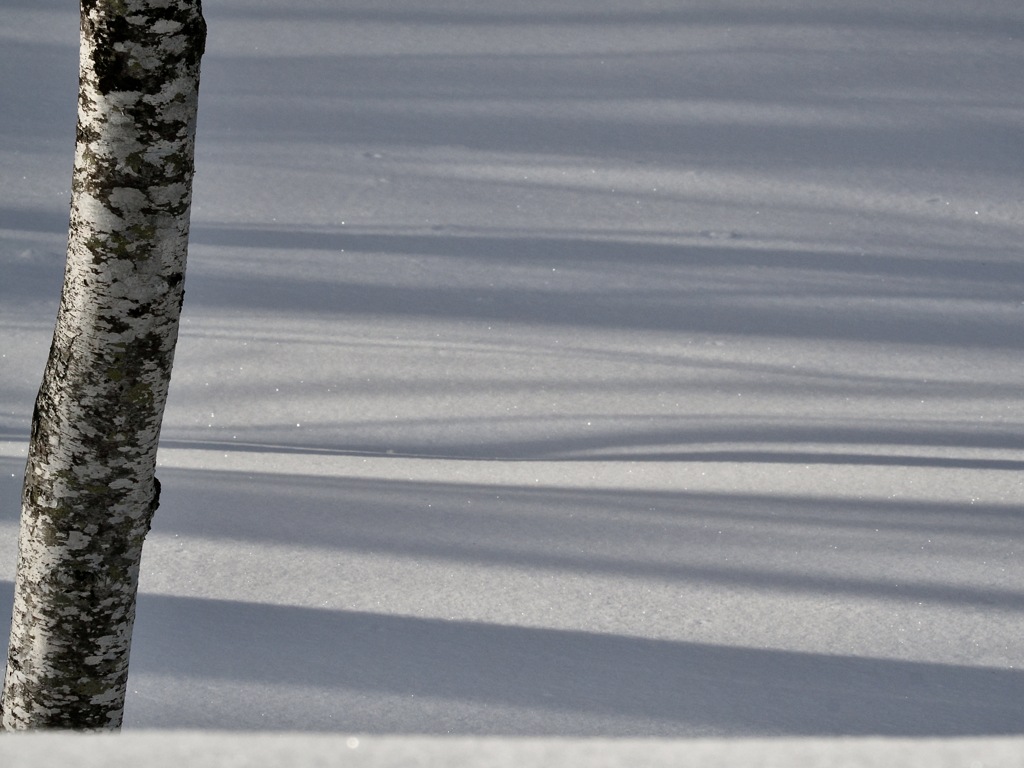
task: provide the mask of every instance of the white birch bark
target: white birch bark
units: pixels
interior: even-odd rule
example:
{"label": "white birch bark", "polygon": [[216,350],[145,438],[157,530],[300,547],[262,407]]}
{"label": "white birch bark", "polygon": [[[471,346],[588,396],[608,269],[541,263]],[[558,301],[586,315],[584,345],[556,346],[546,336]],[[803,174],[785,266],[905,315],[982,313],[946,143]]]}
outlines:
{"label": "white birch bark", "polygon": [[6,728],[116,729],[121,725],[142,544],[158,502],[159,485],[154,476],[157,445],[169,381],[183,295],[191,197],[199,69],[206,36],[199,0],[81,0],[80,93],[68,250],[63,292],[50,353],[35,408],[24,486],[19,553],[10,644],[2,700],[2,724]]}

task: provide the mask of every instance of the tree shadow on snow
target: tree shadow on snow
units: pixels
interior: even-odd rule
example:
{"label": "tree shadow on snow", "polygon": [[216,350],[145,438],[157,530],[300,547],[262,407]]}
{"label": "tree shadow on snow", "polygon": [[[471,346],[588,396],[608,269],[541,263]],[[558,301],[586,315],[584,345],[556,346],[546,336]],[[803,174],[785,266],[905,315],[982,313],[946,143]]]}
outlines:
{"label": "tree shadow on snow", "polygon": [[[944,737],[1021,733],[1020,701],[1024,700],[1024,673],[1016,670],[648,639],[603,633],[174,596],[142,594],[135,636],[129,709],[141,727],[331,730],[388,733],[602,736],[780,735]],[[832,541],[885,542],[890,555],[922,558],[920,535],[959,542],[969,560],[972,543],[1020,539],[1020,510],[1012,505],[959,505],[952,503],[875,503],[790,497],[565,489],[192,472],[167,486],[189,488],[188,504],[169,494],[154,531],[325,547],[434,561],[438,559],[568,574],[654,579],[795,594],[954,604],[970,610],[1022,611],[1024,593],[1003,588],[915,582],[892,574],[818,573],[804,564],[762,562],[772,552],[791,551],[810,535]],[[740,561],[708,565],[690,561],[692,552],[716,546],[709,522],[747,554]],[[0,580],[0,624],[8,625],[13,586]],[[331,574],[309,572],[310,580],[332,579]]]}
{"label": "tree shadow on snow", "polygon": [[1024,22],[1020,15],[981,8],[957,7],[951,10],[920,8],[909,11],[888,5],[869,8],[826,7],[810,4],[806,7],[752,7],[744,3],[732,4],[720,3],[713,7],[640,8],[625,10],[612,4],[583,10],[570,3],[539,10],[501,6],[451,9],[439,8],[380,8],[340,6],[326,7],[321,2],[309,7],[295,3],[256,7],[226,5],[211,10],[213,14],[226,18],[238,17],[279,21],[308,18],[316,21],[340,24],[362,22],[433,25],[489,25],[599,26],[619,27],[625,24],[652,25],[731,25],[777,27],[781,25],[861,28],[887,30],[898,28],[916,31],[1002,35],[1024,34]]}
{"label": "tree shadow on snow", "polygon": [[[896,605],[945,605],[970,610],[1024,611],[1024,593],[1010,571],[983,585],[936,569],[944,557],[955,552],[966,572],[978,566],[979,550],[995,562],[1003,556],[991,541],[1015,542],[1024,537],[1024,516],[1016,504],[823,498],[778,494],[532,487],[526,485],[306,476],[164,469],[165,507],[154,523],[154,531],[213,539],[294,545],[416,561],[487,565],[574,576],[595,575],[781,594],[889,601]],[[889,560],[879,560],[876,551],[883,540]],[[933,551],[921,548],[921,536],[926,534]],[[829,554],[823,561],[814,554],[823,547]],[[792,560],[793,551],[804,551],[803,557]]]}
{"label": "tree shadow on snow", "polygon": [[[952,665],[721,646],[572,631],[145,594],[140,596],[134,643],[129,710],[140,709],[143,727],[326,730],[391,733],[600,736],[770,735],[936,737],[1020,734],[1019,706],[1024,697],[1024,672]],[[0,602],[9,607],[13,598],[13,583],[0,580]],[[286,693],[302,688],[298,710]],[[262,691],[258,699],[246,695],[246,685]],[[180,691],[189,701],[174,701]]]}
{"label": "tree shadow on snow", "polygon": [[[1018,349],[1024,344],[1015,315],[1004,310],[1016,304],[1024,271],[1018,264],[927,259],[847,253],[803,252],[737,245],[668,244],[573,237],[455,235],[442,233],[416,235],[285,231],[279,229],[215,227],[195,226],[192,239],[198,244],[264,249],[269,256],[254,269],[204,272],[200,261],[190,280],[189,307],[320,314],[324,322],[342,322],[346,316],[372,316],[424,320],[452,320],[605,329],[887,343],[958,345],[971,348]],[[404,284],[354,277],[348,253],[431,256],[446,259],[468,259],[474,268],[491,270],[491,285]],[[271,266],[285,263],[273,253],[274,248],[322,251],[311,259],[308,276]],[[534,264],[533,283],[501,282],[504,268]],[[553,268],[569,273],[554,284],[548,284]],[[957,300],[973,302],[967,312],[954,309]],[[644,269],[653,270],[642,284],[634,280]],[[822,302],[822,296],[843,297],[841,302]],[[432,277],[459,264],[437,267]]]}
{"label": "tree shadow on snow", "polygon": [[[322,729],[331,714],[336,729],[377,732],[487,733],[514,735],[594,735],[669,736],[713,731],[726,734],[965,736],[1021,733],[1020,703],[1024,698],[1024,672],[652,640],[594,633],[163,596],[141,597],[134,672],[169,678],[202,678],[216,691],[216,681],[328,689],[336,695],[315,718]],[[248,712],[217,713],[237,728],[310,728],[301,713],[276,711],[274,700],[261,700]],[[390,709],[391,721],[360,712],[360,698],[385,694],[406,702]],[[186,725],[204,726],[202,704]]]}
{"label": "tree shadow on snow", "polygon": [[[389,733],[621,736],[751,735],[944,737],[1020,734],[1019,705],[1024,696],[1024,673],[1019,671],[663,641],[594,633],[156,595],[141,595],[135,635],[130,688],[153,675],[153,695],[192,679],[205,693],[190,701],[166,701],[166,711],[130,697],[128,702],[153,718],[144,727],[329,730]],[[284,710],[267,687],[307,689],[308,710]],[[240,709],[234,685],[260,685],[265,693]],[[13,583],[0,580],[0,601],[7,606],[13,598]]]}

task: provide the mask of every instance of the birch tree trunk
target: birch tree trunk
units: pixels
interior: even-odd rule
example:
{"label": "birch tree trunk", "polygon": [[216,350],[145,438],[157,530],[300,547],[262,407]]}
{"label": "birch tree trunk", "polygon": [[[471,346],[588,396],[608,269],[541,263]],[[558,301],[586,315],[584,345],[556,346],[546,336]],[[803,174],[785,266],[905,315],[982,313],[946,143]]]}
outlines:
{"label": "birch tree trunk", "polygon": [[51,348],[35,407],[24,487],[14,611],[2,701],[2,723],[5,728],[117,729],[122,719],[141,552],[160,495],[155,473],[156,452],[178,330],[188,240],[200,58],[206,41],[200,0],[81,0],[80,94],[67,259],[62,296]]}

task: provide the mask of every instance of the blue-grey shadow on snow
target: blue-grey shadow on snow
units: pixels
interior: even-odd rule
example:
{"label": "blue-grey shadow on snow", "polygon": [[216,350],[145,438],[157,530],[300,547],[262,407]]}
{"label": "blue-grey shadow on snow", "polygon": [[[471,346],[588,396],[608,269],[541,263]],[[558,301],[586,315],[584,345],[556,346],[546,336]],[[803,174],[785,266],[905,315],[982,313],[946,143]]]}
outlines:
{"label": "blue-grey shadow on snow", "polygon": [[[710,645],[583,632],[169,596],[141,594],[130,662],[133,676],[157,675],[157,679],[202,679],[206,690],[202,699],[182,704],[173,718],[143,723],[147,727],[331,730],[382,733],[537,735],[674,736],[713,731],[724,735],[889,736],[976,736],[1020,733],[1019,704],[1024,697],[1024,673],[1019,671]],[[240,683],[309,687],[329,694],[325,700],[338,711],[286,711],[264,696],[240,712],[235,693],[218,691],[218,686]],[[391,694],[416,703],[394,708],[392,721],[359,709],[363,694]],[[536,711],[541,716],[524,720],[485,716],[489,707]],[[484,711],[480,720],[450,717],[449,710],[459,704]],[[13,598],[13,583],[0,580],[0,602],[9,607]]]}
{"label": "blue-grey shadow on snow", "polygon": [[[932,737],[1020,734],[1019,708],[1024,696],[1024,671],[712,645],[563,630],[146,594],[139,599],[131,663],[132,679],[153,674],[158,695],[161,680],[202,680],[203,694],[190,702],[169,702],[139,723],[145,727],[322,730],[393,733],[595,736],[683,736],[712,732],[724,735],[877,736]],[[309,706],[294,712],[267,694],[241,708],[230,686],[243,683],[314,689]],[[387,711],[360,707],[361,696],[388,694],[406,702]],[[14,584],[0,580],[0,604],[11,606]],[[504,707],[536,716],[509,717]],[[479,712],[480,718],[465,718],[466,708]]]}
{"label": "blue-grey shadow on snow", "polygon": [[[407,560],[506,567],[567,576],[594,575],[757,591],[765,594],[877,600],[900,606],[928,605],[1024,613],[1024,590],[1005,569],[984,585],[947,576],[936,564],[955,551],[966,571],[980,567],[972,553],[982,548],[991,562],[1002,562],[1008,555],[991,541],[1011,543],[1024,539],[1024,515],[1016,505],[829,499],[785,495],[540,487],[436,481],[432,482],[165,469],[161,471],[165,500],[153,529],[168,534],[321,548]],[[876,571],[849,558],[850,553],[871,553],[880,543],[899,555],[900,569]],[[796,561],[786,553],[805,551]]]}
{"label": "blue-grey shadow on snow", "polygon": [[[0,523],[17,523],[20,515],[20,498],[25,466],[25,458],[16,458],[0,457]],[[27,434],[24,439],[27,446],[28,439]],[[0,439],[6,439],[1,435]]]}
{"label": "blue-grey shadow on snow", "polygon": [[[338,694],[334,712],[319,712],[316,727],[325,728],[331,714],[334,729],[384,733],[425,731],[443,734],[666,736],[713,731],[726,734],[938,736],[973,736],[1021,733],[1020,703],[1024,698],[1024,672],[642,639],[616,635],[215,600],[141,595],[133,661],[134,673],[204,679],[215,693],[217,681],[308,687]],[[251,712],[231,712],[237,728],[311,728],[311,724],[265,700],[253,701]],[[359,712],[360,695],[390,694],[415,703],[395,708],[393,721]],[[540,712],[540,718],[486,720],[487,709],[497,707]],[[197,703],[189,725],[204,727],[202,705]],[[480,720],[464,719],[465,707],[481,710]],[[459,705],[462,717],[450,714]]]}
{"label": "blue-grey shadow on snow", "polygon": [[[665,157],[687,167],[739,170],[755,156],[759,167],[785,173],[802,164],[831,170],[896,167],[919,171],[937,167],[950,173],[974,171],[1002,179],[1020,171],[1021,161],[1013,153],[1020,146],[1012,125],[1000,118],[975,114],[969,107],[951,106],[946,121],[896,127],[889,121],[873,125],[805,126],[796,114],[824,103],[837,109],[857,110],[858,103],[818,96],[815,102],[786,93],[774,99],[748,92],[743,83],[727,84],[718,91],[675,85],[689,66],[697,66],[702,52],[619,57],[622,75],[605,75],[599,84],[581,85],[581,77],[606,69],[605,55],[556,57],[537,55],[491,56],[312,56],[291,58],[231,57],[220,62],[223,80],[216,85],[227,101],[232,87],[246,93],[247,82],[305,82],[312,76],[325,81],[312,91],[332,90],[333,99],[297,100],[293,92],[270,92],[262,103],[254,90],[228,114],[212,103],[205,125],[211,142],[229,142],[233,137],[254,143],[277,139],[298,145],[328,143],[346,146],[446,148],[456,146],[480,152],[517,152],[559,157],[580,156],[649,164],[648,168],[664,170]],[[678,104],[732,96],[745,102],[752,113],[773,108],[790,109],[795,115],[788,124],[692,119],[662,120],[629,106],[629,99],[671,100]],[[515,113],[488,114],[473,107],[475,101],[508,99],[511,95],[530,100],[534,109]],[[585,99],[608,117],[559,108],[558,102]],[[330,84],[344,82],[374,82],[382,90],[372,93]],[[435,107],[452,101],[453,84],[459,95],[446,111]],[[963,135],[976,134],[980,140],[965,146]],[[801,76],[787,68],[774,78]],[[217,158],[200,147],[199,160]],[[808,89],[826,87],[812,77]],[[880,100],[877,112],[893,108]],[[401,119],[396,119],[396,103],[401,105]],[[373,96],[394,100],[383,104]]]}
{"label": "blue-grey shadow on snow", "polygon": [[965,6],[950,8],[915,8],[912,12],[892,5],[874,8],[762,6],[753,8],[746,4],[666,8],[548,8],[488,7],[484,5],[454,9],[422,7],[406,8],[380,8],[340,6],[325,8],[321,3],[309,8],[297,3],[289,5],[251,7],[239,5],[212,8],[212,14],[226,18],[281,20],[309,19],[329,23],[371,22],[444,26],[466,24],[495,26],[533,24],[557,27],[644,25],[706,25],[769,26],[773,28],[787,24],[833,28],[861,28],[883,30],[901,28],[916,31],[983,34],[1021,37],[1024,33],[1024,16],[1000,10]]}
{"label": "blue-grey shadow on snow", "polygon": [[[501,457],[475,446],[440,451],[436,445],[404,449],[333,449],[321,446],[299,445],[271,445],[247,444],[244,449],[257,453],[328,455],[345,456],[375,456],[397,458],[515,461],[578,461],[675,462],[691,464],[739,463],[762,464],[899,467],[936,468],[1011,471],[1024,471],[1024,459],[984,458],[915,455],[911,454],[830,451],[758,450],[638,450],[577,454],[547,450],[543,456],[524,457],[507,454],[514,445],[501,444]],[[167,447],[204,450],[240,450],[237,442],[172,440],[162,442]]]}
{"label": "blue-grey shadow on snow", "polygon": [[[0,280],[0,304],[9,309],[20,305],[35,304],[33,308],[24,312],[25,319],[39,316],[45,311],[42,306],[47,305],[53,309],[46,312],[47,320],[54,318],[61,293],[63,279],[68,226],[68,213],[66,207],[10,207],[0,205],[0,266],[3,276]],[[74,157],[69,152],[67,162],[69,170]]]}
{"label": "blue-grey shadow on snow", "polygon": [[[703,24],[773,25],[772,33],[752,42],[748,34],[716,47],[695,46],[690,42],[636,47],[598,44],[561,53],[514,46],[491,52],[440,44],[430,53],[396,49],[370,54],[347,53],[342,43],[332,52],[310,54],[298,49],[287,57],[209,53],[204,72],[211,94],[203,124],[211,140],[274,140],[382,147],[460,147],[486,151],[522,152],[679,162],[689,167],[843,168],[983,170],[999,177],[1020,172],[1019,141],[1012,117],[977,111],[981,94],[960,82],[945,81],[937,90],[935,70],[964,64],[963,55],[940,46],[909,59],[883,51],[844,46],[822,47],[778,31],[806,32],[808,24],[856,35],[891,34],[893,27],[960,37],[970,27],[986,42],[1024,28],[1021,14],[957,13],[918,14],[774,8],[760,10],[576,12],[507,13],[486,11],[312,9],[226,10],[226,25],[245,17],[251,23],[316,19],[324,33],[334,27],[341,42],[350,23],[394,24],[399,35],[418,24],[425,36],[438,36],[442,18],[450,25],[473,24],[464,34],[501,32],[507,24],[536,24],[547,33],[562,26],[591,40],[618,24],[629,25],[636,39],[656,40],[673,24],[686,31]],[[732,102],[749,108],[741,120],[701,108],[704,101]],[[857,118],[806,120],[807,109],[841,108]],[[928,117],[906,121],[904,110],[923,108]],[[681,111],[651,108],[652,104],[695,107]],[[311,98],[297,98],[296,82]],[[478,106],[504,102],[501,111]]]}
{"label": "blue-grey shadow on snow", "polygon": [[[650,428],[645,421],[633,428],[605,427],[597,417],[586,433],[552,431],[551,436],[479,438],[448,437],[447,428],[476,426],[483,419],[456,421],[450,417],[443,420],[409,420],[409,437],[376,442],[307,437],[300,443],[273,443],[165,438],[161,444],[170,448],[292,454],[509,461],[617,461],[699,463],[727,463],[950,468],[1013,471],[1024,469],[1024,434],[1010,426],[986,432],[952,426],[891,422],[886,426],[841,424],[830,421],[795,423],[762,422],[752,419],[739,423],[689,425],[684,419],[673,425],[667,416],[659,428]],[[866,394],[899,396],[905,384],[851,377],[846,386]],[[1013,451],[1017,456],[984,457],[965,453],[978,450]],[[927,393],[939,397],[955,397],[956,383]],[[346,424],[325,422],[332,435],[346,435]],[[993,386],[986,396],[1003,397],[1014,394]],[[490,421],[493,431],[508,426],[497,417]],[[447,393],[460,391],[456,381],[444,388]],[[637,387],[629,385],[623,394],[636,395]],[[285,425],[272,425],[272,431],[280,433]],[[423,392],[424,380],[412,383]],[[927,455],[939,449],[943,455]],[[849,446],[864,446],[853,452]]]}
{"label": "blue-grey shadow on snow", "polygon": [[486,264],[526,264],[543,266],[598,265],[623,269],[666,266],[686,267],[788,269],[825,276],[889,278],[894,282],[875,285],[881,296],[927,291],[927,287],[907,286],[895,278],[966,281],[1011,295],[1005,283],[1024,283],[1024,266],[1015,260],[966,262],[950,258],[926,260],[928,274],[922,274],[922,259],[900,254],[825,250],[793,250],[746,246],[739,237],[702,245],[652,242],[629,238],[558,234],[537,234],[527,230],[493,232],[439,226],[430,232],[370,232],[338,228],[305,229],[263,225],[243,226],[198,222],[191,228],[191,241],[197,244],[277,250],[313,250],[336,254],[342,263],[346,252],[422,255],[474,259]]}
{"label": "blue-grey shadow on snow", "polygon": [[[0,206],[0,229],[17,230],[52,234],[56,237],[65,237],[68,227],[68,211],[63,207],[52,206],[48,208],[32,207]],[[69,169],[74,156],[69,153],[68,160]]]}
{"label": "blue-grey shadow on snow", "polygon": [[[455,319],[492,323],[525,322],[553,326],[925,344],[1018,349],[1024,345],[1017,315],[1004,310],[1017,306],[1024,270],[1019,264],[929,260],[927,278],[922,278],[920,260],[851,254],[802,253],[731,245],[699,246],[522,235],[503,237],[440,234],[422,235],[313,233],[197,226],[192,234],[195,243],[326,251],[313,278],[290,274],[258,275],[239,271],[228,274],[203,274],[201,265],[190,277],[189,307],[242,307],[251,311],[319,313],[327,321],[353,315]],[[439,284],[414,286],[351,280],[346,270],[348,252],[414,254],[469,258],[483,265],[537,264],[535,285],[452,286]],[[647,267],[666,268],[646,287],[620,286],[623,274]],[[541,267],[580,271],[582,285],[568,279],[549,287],[542,282]],[[950,302],[960,298],[987,302],[991,311],[962,313],[951,309]],[[821,301],[826,296],[842,297],[842,302]]]}
{"label": "blue-grey shadow on snow", "polygon": [[[7,151],[31,153],[63,151],[66,157],[67,176],[70,177],[74,153],[77,95],[78,58],[77,13],[73,10],[67,15],[67,44],[17,41],[6,36],[0,50],[0,70],[4,75],[0,87],[0,95],[5,107],[0,112],[0,136]],[[11,184],[14,180],[7,176],[4,182]],[[64,10],[70,8],[65,4],[61,4]]]}
{"label": "blue-grey shadow on snow", "polygon": [[839,452],[774,451],[724,450],[720,451],[660,451],[656,453],[635,453],[601,455],[601,460],[696,462],[701,463],[740,463],[867,466],[955,468],[985,470],[1024,471],[1024,460],[1000,459],[983,459]]}
{"label": "blue-grey shadow on snow", "polygon": [[11,581],[0,579],[0,642],[2,642],[0,649],[3,655],[0,658],[5,666],[9,648],[9,634],[8,630],[10,627],[13,613],[14,583]]}

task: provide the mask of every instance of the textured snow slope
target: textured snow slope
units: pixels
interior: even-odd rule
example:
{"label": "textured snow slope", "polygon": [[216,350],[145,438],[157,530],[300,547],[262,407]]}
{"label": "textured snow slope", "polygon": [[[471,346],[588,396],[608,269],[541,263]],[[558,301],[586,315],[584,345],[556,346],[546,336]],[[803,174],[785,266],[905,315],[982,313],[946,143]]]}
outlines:
{"label": "textured snow slope", "polygon": [[[987,736],[1024,730],[1024,370],[1023,7],[1015,1],[584,2],[227,0],[209,3],[187,309],[161,451],[163,498],[144,562],[126,727],[532,736]],[[0,619],[5,620],[15,565],[18,490],[29,421],[59,293],[74,128],[76,32],[74,9],[52,0],[6,3],[0,13],[0,392]]]}

